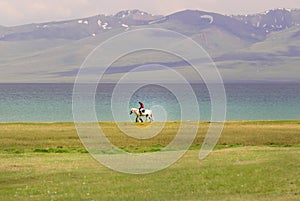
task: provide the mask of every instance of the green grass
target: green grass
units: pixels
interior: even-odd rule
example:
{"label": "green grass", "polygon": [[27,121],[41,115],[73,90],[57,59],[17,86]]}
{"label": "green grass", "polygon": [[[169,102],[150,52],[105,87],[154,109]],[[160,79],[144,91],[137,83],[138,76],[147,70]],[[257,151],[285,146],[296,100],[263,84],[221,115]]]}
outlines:
{"label": "green grass", "polygon": [[[198,160],[199,150],[209,124],[204,122],[200,123],[199,132],[190,150],[177,162],[168,168],[155,173],[144,175],[131,175],[115,172],[103,166],[96,161],[86,152],[77,136],[74,125],[70,123],[16,123],[0,124],[0,200],[139,200],[299,200],[300,186],[299,170],[300,166],[300,121],[243,121],[243,122],[227,122],[218,144],[210,156],[203,160]],[[172,140],[178,128],[179,122],[167,122],[162,132],[153,138],[146,140],[137,140],[127,136],[117,129],[115,123],[102,123],[101,127],[105,130],[108,138],[116,145],[127,151],[136,153],[159,151]],[[121,123],[125,126],[150,126],[145,124],[139,125],[128,123]]]}
{"label": "green grass", "polygon": [[[14,153],[18,152],[22,153],[29,152],[50,152],[82,152],[83,146],[80,141],[73,123],[2,123],[0,126],[0,153]],[[227,122],[222,133],[221,137],[218,142],[218,148],[223,148],[235,146],[260,146],[262,145],[287,147],[300,145],[300,121],[239,121],[237,122]],[[118,147],[130,152],[148,152],[152,149],[161,149],[172,141],[178,130],[180,122],[168,122],[164,125],[164,129],[157,135],[151,139],[141,140],[129,137],[119,130],[115,123],[100,123],[101,127],[109,140]],[[209,125],[209,122],[201,122],[199,125],[199,131],[190,149],[197,149],[201,146]],[[124,127],[146,127],[150,124],[120,123]],[[154,127],[159,126],[163,123],[154,123],[150,125]]]}

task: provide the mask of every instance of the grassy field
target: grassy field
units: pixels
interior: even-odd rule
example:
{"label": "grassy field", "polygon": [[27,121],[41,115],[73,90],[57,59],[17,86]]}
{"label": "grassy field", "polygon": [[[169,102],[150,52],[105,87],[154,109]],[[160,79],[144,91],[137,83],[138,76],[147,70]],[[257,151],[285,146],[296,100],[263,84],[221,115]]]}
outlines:
{"label": "grassy field", "polygon": [[[209,124],[205,122],[200,123],[200,128],[196,138],[189,151],[177,162],[169,168],[155,173],[144,175],[131,175],[115,172],[103,166],[93,159],[85,150],[78,137],[73,123],[0,123],[0,200],[139,200],[299,200],[300,194],[300,177],[299,173],[300,165],[300,121],[240,121],[226,123],[221,137],[212,154],[204,160],[198,161],[199,150]],[[170,142],[174,137],[179,126],[179,122],[168,122],[160,134],[148,140],[138,140],[127,136],[120,132],[114,123],[101,123],[102,128],[113,143],[124,150],[137,153],[158,151]],[[132,123],[123,123],[123,126],[132,126]],[[145,123],[137,126],[147,126]]]}

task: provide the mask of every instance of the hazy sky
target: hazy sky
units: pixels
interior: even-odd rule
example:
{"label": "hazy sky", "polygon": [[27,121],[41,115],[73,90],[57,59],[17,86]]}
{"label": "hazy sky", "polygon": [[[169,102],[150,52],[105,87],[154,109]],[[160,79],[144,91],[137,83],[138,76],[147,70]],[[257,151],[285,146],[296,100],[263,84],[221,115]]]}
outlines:
{"label": "hazy sky", "polygon": [[189,9],[196,9],[221,13],[226,14],[249,14],[261,12],[269,9],[281,7],[288,8],[300,8],[300,0],[0,0],[0,25],[4,25],[9,26],[35,22],[57,21],[61,20],[92,16],[99,14],[114,14],[120,10],[129,9],[138,9],[155,14],[169,14],[180,10]]}

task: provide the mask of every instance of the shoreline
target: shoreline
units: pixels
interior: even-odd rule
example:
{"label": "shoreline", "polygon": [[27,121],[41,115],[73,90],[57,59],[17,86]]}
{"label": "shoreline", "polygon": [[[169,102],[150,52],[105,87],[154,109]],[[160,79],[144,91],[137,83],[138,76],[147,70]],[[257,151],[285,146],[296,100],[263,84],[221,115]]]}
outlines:
{"label": "shoreline", "polygon": [[[222,122],[214,122],[201,120],[199,121],[194,121],[186,120],[182,121],[178,120],[174,121],[164,121],[166,122],[159,121],[155,121],[150,123],[171,123],[190,122],[209,123],[249,123],[253,122],[262,123],[266,122],[267,123],[273,123],[271,122],[277,123],[281,123],[279,122],[286,123],[292,123],[299,122],[300,124],[300,119],[281,119],[271,120],[265,119],[267,120],[261,119],[257,119],[259,120],[230,120]],[[100,124],[118,123],[122,124],[129,123],[139,124],[137,123],[132,121],[130,122],[123,122],[109,121],[89,122],[82,122],[62,121],[52,121],[46,122],[48,121],[43,122],[33,121],[27,121],[29,122],[23,121],[25,122],[0,122],[0,124],[66,124],[85,123],[100,123]],[[143,124],[148,123],[150,122],[140,122],[140,124]]]}

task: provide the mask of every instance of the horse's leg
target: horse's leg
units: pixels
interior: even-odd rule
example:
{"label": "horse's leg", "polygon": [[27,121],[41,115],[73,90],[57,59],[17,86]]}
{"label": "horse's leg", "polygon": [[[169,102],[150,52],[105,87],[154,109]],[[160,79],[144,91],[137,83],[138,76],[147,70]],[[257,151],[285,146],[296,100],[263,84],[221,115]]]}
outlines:
{"label": "horse's leg", "polygon": [[139,118],[140,122],[144,122],[143,121],[141,117]]}
{"label": "horse's leg", "polygon": [[136,122],[138,122],[138,116],[136,116]]}

